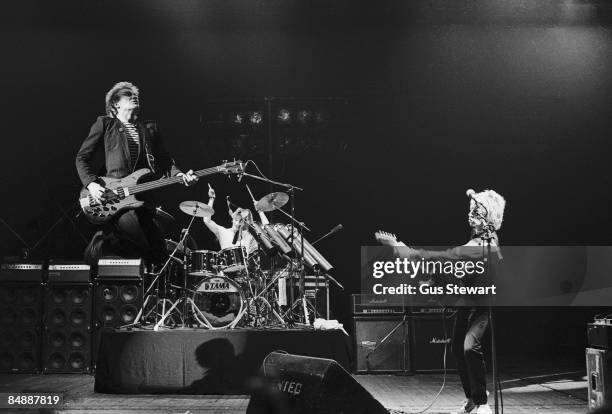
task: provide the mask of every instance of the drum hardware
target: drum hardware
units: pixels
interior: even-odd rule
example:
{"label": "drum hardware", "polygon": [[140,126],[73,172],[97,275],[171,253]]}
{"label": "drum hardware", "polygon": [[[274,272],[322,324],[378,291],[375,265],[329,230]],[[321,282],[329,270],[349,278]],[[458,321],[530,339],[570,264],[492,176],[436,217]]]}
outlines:
{"label": "drum hardware", "polygon": [[[311,231],[305,224],[295,218],[295,190],[302,191],[303,189],[292,185],[273,181],[266,178],[254,176],[243,171],[244,175],[251,177],[273,184],[279,185],[286,188],[288,194],[284,193],[272,193],[264,197],[256,202],[250,189],[247,184],[247,188],[253,200],[256,209],[262,217],[262,223],[265,216],[264,211],[279,211],[290,219],[289,229],[282,232],[282,226],[275,228],[285,239],[289,246],[292,246],[299,259],[299,267],[290,269],[292,274],[297,272],[301,275],[299,286],[299,295],[303,297],[304,293],[304,279],[305,267],[304,262],[307,258],[314,266],[315,260],[311,257],[305,258],[303,231]],[[294,306],[290,306],[289,311],[284,314],[288,317],[289,324],[293,325],[295,321],[293,313]],[[290,279],[290,303],[295,303],[293,284],[293,279]],[[291,215],[287,213],[280,208],[285,205],[290,200]],[[298,244],[295,229],[296,224],[301,229],[300,236],[302,242]],[[307,312],[303,312],[302,316],[304,323],[309,324],[309,320]],[[292,268],[296,262],[290,260]],[[287,238],[285,233],[287,232],[291,237]],[[306,306],[303,310],[306,311]]]}
{"label": "drum hardware", "polygon": [[[159,321],[155,323],[153,330],[158,331],[165,321],[179,304],[182,304],[181,320],[181,326],[186,328],[187,314],[187,308],[189,301],[194,302],[189,298],[187,296],[187,279],[186,275],[188,274],[188,255],[186,248],[183,253],[183,261],[182,265],[183,269],[183,295],[176,300],[167,312],[162,315]],[[176,247],[164,265],[163,270],[167,267],[180,246],[183,245],[189,236],[190,229],[196,217],[204,217],[202,211],[208,212],[213,209],[203,203],[195,202],[184,202],[180,204],[180,209],[187,214],[192,216],[190,221],[187,227],[181,231],[181,239]]]}
{"label": "drum hardware", "polygon": [[[170,256],[159,271],[152,273],[153,280],[146,290],[144,304],[138,316],[138,323],[154,323],[154,331],[166,325],[186,327],[194,325],[209,329],[229,329],[244,326],[256,327],[309,325],[313,315],[317,317],[317,292],[319,288],[326,288],[327,314],[329,319],[329,286],[331,281],[343,289],[341,285],[326,272],[333,267],[305,237],[304,233],[311,230],[295,216],[295,191],[303,189],[291,185],[277,182],[245,173],[244,175],[284,187],[286,192],[269,193],[257,201],[247,185],[253,204],[260,216],[261,222],[248,223],[250,232],[258,242],[260,248],[257,253],[247,256],[245,247],[240,246],[223,249],[218,252],[209,250],[198,250],[190,234],[190,229],[196,217],[211,217],[214,211],[209,205],[196,201],[184,201],[179,206],[181,210],[192,217],[187,228],[183,230],[179,242],[166,239],[166,247]],[[266,211],[279,211],[287,217],[288,224],[270,224],[265,216]],[[314,298],[312,278],[306,276],[307,267],[314,272]],[[316,242],[339,230],[342,226],[337,226]],[[290,207],[290,214],[282,209],[288,203]],[[187,244],[188,239],[192,241],[192,245]]]}

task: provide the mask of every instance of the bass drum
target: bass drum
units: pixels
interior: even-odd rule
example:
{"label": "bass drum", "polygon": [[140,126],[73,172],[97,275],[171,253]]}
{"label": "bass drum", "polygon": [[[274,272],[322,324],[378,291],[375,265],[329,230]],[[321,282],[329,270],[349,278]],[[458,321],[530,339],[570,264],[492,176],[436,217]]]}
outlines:
{"label": "bass drum", "polygon": [[241,313],[245,305],[245,298],[239,285],[229,278],[218,276],[211,276],[204,279],[199,285],[195,291],[193,299],[194,313],[195,318],[202,324],[216,329],[220,329],[229,327]]}

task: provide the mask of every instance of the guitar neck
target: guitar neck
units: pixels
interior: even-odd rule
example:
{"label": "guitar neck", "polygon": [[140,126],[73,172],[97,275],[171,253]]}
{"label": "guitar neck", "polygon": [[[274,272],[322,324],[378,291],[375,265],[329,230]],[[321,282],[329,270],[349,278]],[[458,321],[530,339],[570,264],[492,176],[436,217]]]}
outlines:
{"label": "guitar neck", "polygon": [[[155,189],[178,183],[182,183],[183,181],[182,177],[178,176],[164,178],[128,187],[129,194],[136,194]],[[193,172],[197,178],[218,173],[222,171],[221,167],[217,166]]]}

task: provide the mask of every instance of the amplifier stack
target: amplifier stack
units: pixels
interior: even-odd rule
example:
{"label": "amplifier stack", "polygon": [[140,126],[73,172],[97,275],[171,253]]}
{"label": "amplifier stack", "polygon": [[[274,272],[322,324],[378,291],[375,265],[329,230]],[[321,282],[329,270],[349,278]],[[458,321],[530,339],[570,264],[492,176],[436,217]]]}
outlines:
{"label": "amplifier stack", "polygon": [[386,373],[397,372],[404,373],[427,372],[436,372],[456,369],[451,354],[450,344],[452,331],[453,310],[448,308],[434,307],[412,307],[403,301],[403,295],[396,298],[369,294],[352,295],[352,303],[356,358],[356,371],[362,373]]}
{"label": "amplifier stack", "polygon": [[47,263],[5,263],[0,266],[0,373],[89,373],[94,369],[97,346],[102,328],[112,328],[127,324],[134,320],[141,306],[143,266],[141,260],[126,260],[104,259],[99,262],[96,273],[86,263],[51,261]]}

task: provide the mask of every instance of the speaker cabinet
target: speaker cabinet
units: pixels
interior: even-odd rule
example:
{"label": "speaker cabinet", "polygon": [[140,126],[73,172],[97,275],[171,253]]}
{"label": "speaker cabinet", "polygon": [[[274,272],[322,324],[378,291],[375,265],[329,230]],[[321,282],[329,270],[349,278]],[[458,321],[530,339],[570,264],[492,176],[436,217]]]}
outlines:
{"label": "speaker cabinet", "polygon": [[612,366],[612,352],[608,350],[590,348],[586,348],[586,359],[588,386],[588,401],[589,409],[594,409],[612,403],[612,380],[610,376],[612,372],[610,369]]}
{"label": "speaker cabinet", "polygon": [[82,284],[50,284],[45,287],[44,310],[44,322],[42,356],[44,373],[87,373],[91,372],[92,304],[92,289],[89,283]]}
{"label": "speaker cabinet", "polygon": [[94,364],[96,360],[98,348],[102,332],[133,323],[141,308],[143,299],[142,280],[111,280],[106,279],[97,281],[94,288],[94,304],[95,326],[94,343],[93,347],[94,355]]}
{"label": "speaker cabinet", "polygon": [[409,319],[401,316],[387,316],[367,317],[355,316],[354,321],[354,331],[356,343],[355,347],[357,359],[357,372],[407,372],[411,370],[410,359],[410,332]]}
{"label": "speaker cabinet", "polygon": [[10,372],[31,373],[40,372],[41,313],[42,295],[42,283],[0,283],[0,372],[5,373]]}
{"label": "speaker cabinet", "polygon": [[412,358],[414,372],[444,371],[445,365],[445,350],[446,352],[446,370],[456,370],[455,362],[451,352],[451,343],[453,323],[454,319],[447,314],[425,314],[412,317]]}
{"label": "speaker cabinet", "polygon": [[272,352],[263,361],[262,370],[269,381],[267,385],[253,391],[247,410],[247,414],[268,414],[272,412],[288,412],[298,414],[333,414],[340,413],[363,414],[388,414],[387,410],[345,370],[333,360]]}

